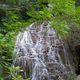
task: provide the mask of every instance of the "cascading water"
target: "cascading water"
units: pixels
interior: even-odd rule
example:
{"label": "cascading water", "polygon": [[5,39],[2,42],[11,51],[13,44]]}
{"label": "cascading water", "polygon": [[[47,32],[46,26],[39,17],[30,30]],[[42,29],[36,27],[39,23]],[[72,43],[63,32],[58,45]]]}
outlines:
{"label": "cascading water", "polygon": [[[68,71],[67,70],[64,64],[63,63],[63,62],[59,53],[59,47],[64,44],[60,42],[56,35],[55,31],[50,29],[49,24],[45,23],[34,23],[28,27],[24,32],[20,32],[18,36],[17,37],[16,43],[15,46],[15,59],[13,60],[13,64],[16,66],[21,66],[23,70],[22,75],[25,78],[29,77],[33,80],[60,80],[64,79],[62,80],[67,80]],[[64,55],[63,52],[62,55]]]}

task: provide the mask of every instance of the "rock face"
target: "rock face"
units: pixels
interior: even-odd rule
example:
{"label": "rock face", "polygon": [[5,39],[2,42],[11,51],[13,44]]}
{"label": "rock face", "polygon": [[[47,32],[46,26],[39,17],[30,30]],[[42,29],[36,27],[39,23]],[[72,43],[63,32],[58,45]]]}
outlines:
{"label": "rock face", "polygon": [[70,58],[70,63],[72,67],[72,68],[77,75],[80,75],[80,28],[79,27],[75,27],[77,26],[73,24],[70,26],[70,31],[66,41],[68,45],[69,49],[68,51],[70,52],[69,56]]}
{"label": "rock face", "polygon": [[80,75],[78,75],[76,80],[80,80]]}
{"label": "rock face", "polygon": [[33,80],[68,80],[69,70],[70,72],[70,67],[68,66],[69,64],[69,59],[67,57],[67,53],[65,48],[64,45],[63,41],[59,39],[56,35],[55,31],[50,29],[49,24],[45,23],[34,23],[32,24],[27,28],[26,29],[24,32],[20,32],[18,36],[17,37],[17,38],[15,46],[15,57],[13,63],[16,66],[21,66],[23,70],[23,72],[21,72],[21,74],[24,78],[28,78],[29,77]]}

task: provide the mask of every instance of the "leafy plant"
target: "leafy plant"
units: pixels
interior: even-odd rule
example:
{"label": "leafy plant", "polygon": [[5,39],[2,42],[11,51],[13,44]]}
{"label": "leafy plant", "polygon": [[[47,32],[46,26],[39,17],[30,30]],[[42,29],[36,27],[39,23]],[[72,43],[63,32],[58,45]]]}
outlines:
{"label": "leafy plant", "polygon": [[26,79],[22,79],[24,78],[22,76],[18,74],[21,70],[19,66],[15,67],[13,66],[9,68],[10,72],[11,80],[32,80],[30,78]]}
{"label": "leafy plant", "polygon": [[68,80],[75,80],[76,78],[76,74],[71,72],[69,75]]}

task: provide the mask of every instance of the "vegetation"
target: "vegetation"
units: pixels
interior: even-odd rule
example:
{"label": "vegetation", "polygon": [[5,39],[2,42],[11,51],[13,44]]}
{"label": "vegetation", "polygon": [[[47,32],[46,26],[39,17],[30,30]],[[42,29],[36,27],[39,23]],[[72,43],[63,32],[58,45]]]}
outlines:
{"label": "vegetation", "polygon": [[68,79],[69,80],[76,80],[76,74],[72,73],[70,73]]}
{"label": "vegetation", "polygon": [[[71,24],[76,24],[76,26],[79,26],[80,24],[80,8],[79,3],[77,7],[76,5],[76,1],[74,0],[1,0],[0,3],[0,80],[5,80],[6,77],[10,75],[12,75],[11,70],[10,72],[11,68],[9,71],[9,67],[13,68],[11,67],[12,61],[12,56],[14,49],[15,38],[19,31],[23,29],[28,25],[34,22],[38,22],[42,21],[40,22],[46,21],[44,22],[49,22],[51,23],[51,27],[55,29],[59,36],[65,36],[66,33],[68,33],[69,27]],[[20,80],[18,79],[22,80],[20,75],[16,77],[12,76],[11,80]],[[15,70],[14,68],[13,70]]]}
{"label": "vegetation", "polygon": [[13,80],[32,80],[30,78],[26,79],[22,79],[24,78],[22,76],[17,74],[18,73],[21,71],[20,67],[15,67],[13,66],[9,68],[10,72],[9,78],[11,78]]}

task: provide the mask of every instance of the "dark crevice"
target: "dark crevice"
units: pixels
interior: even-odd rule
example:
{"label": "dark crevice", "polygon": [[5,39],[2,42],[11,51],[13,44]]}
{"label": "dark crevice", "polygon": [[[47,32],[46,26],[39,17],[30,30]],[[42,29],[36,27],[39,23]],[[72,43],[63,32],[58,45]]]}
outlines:
{"label": "dark crevice", "polygon": [[80,45],[79,45],[75,47],[76,51],[77,61],[78,66],[76,72],[77,75],[80,75]]}

